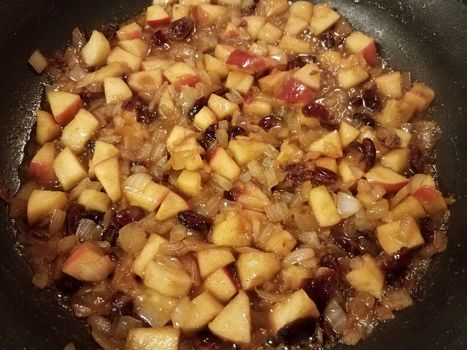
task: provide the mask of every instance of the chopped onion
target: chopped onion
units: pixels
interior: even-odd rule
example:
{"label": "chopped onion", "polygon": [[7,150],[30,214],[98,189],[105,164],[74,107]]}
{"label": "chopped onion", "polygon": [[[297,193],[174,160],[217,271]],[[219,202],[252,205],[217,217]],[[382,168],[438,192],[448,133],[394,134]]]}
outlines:
{"label": "chopped onion", "polygon": [[324,313],[324,317],[327,322],[333,329],[337,334],[342,334],[347,326],[348,321],[347,316],[345,312],[341,306],[334,297],[328,304],[325,309]]}
{"label": "chopped onion", "polygon": [[339,213],[342,218],[347,218],[353,215],[359,211],[362,207],[362,205],[360,201],[354,197],[348,194],[343,192],[339,192],[336,197],[336,201],[337,207]]}
{"label": "chopped onion", "polygon": [[270,292],[255,288],[256,293],[264,300],[267,302],[272,303],[276,303],[281,301],[285,299],[289,296],[289,294],[277,293]]}
{"label": "chopped onion", "polygon": [[131,175],[127,178],[124,184],[124,187],[125,191],[134,193],[137,192],[143,192],[145,187],[147,186],[147,185],[152,179],[150,175],[145,173],[139,173]]}
{"label": "chopped onion", "polygon": [[311,259],[315,257],[315,253],[313,249],[311,248],[300,248],[293,251],[286,256],[282,261],[283,265],[287,267],[287,266],[296,265],[304,261]]}
{"label": "chopped onion", "polygon": [[54,210],[51,217],[49,226],[49,230],[48,230],[51,235],[54,235],[62,231],[66,217],[66,212],[60,209],[54,209]]}
{"label": "chopped onion", "polygon": [[290,216],[290,212],[288,207],[285,203],[281,202],[273,204],[264,207],[266,214],[271,221],[274,222],[278,222],[286,219]]}
{"label": "chopped onion", "polygon": [[41,73],[47,68],[48,64],[48,62],[45,56],[38,50],[35,50],[31,55],[28,60],[29,64],[33,67],[36,72],[40,74]]}
{"label": "chopped onion", "polygon": [[95,222],[89,219],[80,219],[76,233],[76,234],[79,239],[80,242],[91,241],[95,241],[99,240],[100,236],[100,234],[97,228],[97,226]]}
{"label": "chopped onion", "polygon": [[78,64],[77,63],[70,71],[70,79],[75,81],[79,81],[86,75],[86,71]]}

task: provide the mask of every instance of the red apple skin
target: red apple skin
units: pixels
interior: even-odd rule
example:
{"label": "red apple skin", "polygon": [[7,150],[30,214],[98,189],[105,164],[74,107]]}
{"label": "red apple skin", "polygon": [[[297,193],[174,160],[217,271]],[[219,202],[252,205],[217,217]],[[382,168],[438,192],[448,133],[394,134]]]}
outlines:
{"label": "red apple skin", "polygon": [[47,143],[38,151],[31,161],[29,168],[29,175],[33,178],[39,182],[44,184],[48,184],[52,183],[55,179],[55,173],[53,169],[53,162],[55,158],[55,151],[53,143]]}
{"label": "red apple skin", "polygon": [[78,100],[75,102],[66,109],[61,113],[57,115],[54,115],[54,117],[58,124],[65,125],[72,120],[82,106],[82,104],[81,100]]}
{"label": "red apple skin", "polygon": [[175,84],[177,90],[180,90],[181,86],[185,86],[184,85],[193,87],[198,83],[202,80],[201,79],[199,75],[183,75]]}
{"label": "red apple skin", "polygon": [[236,66],[252,74],[259,73],[263,71],[267,68],[267,62],[262,58],[240,49],[236,49],[231,53],[226,62],[227,64]]}
{"label": "red apple skin", "polygon": [[423,186],[417,190],[413,195],[423,206],[428,214],[432,216],[442,213],[447,209],[447,204],[443,197],[441,192],[436,189],[436,188],[428,186]]}
{"label": "red apple skin", "polygon": [[308,87],[295,79],[291,78],[292,79],[287,80],[282,88],[281,92],[280,92],[278,98],[290,104],[307,104],[311,102],[314,97],[313,91]]}
{"label": "red apple skin", "polygon": [[373,65],[377,64],[376,63],[377,57],[377,53],[376,44],[374,40],[362,51],[362,54],[368,63],[368,64]]}
{"label": "red apple skin", "polygon": [[133,30],[129,31],[125,31],[124,34],[121,34],[121,39],[119,40],[130,40],[140,38],[142,38],[142,29],[139,25],[138,27],[134,27],[130,28]]}
{"label": "red apple skin", "polygon": [[435,188],[427,186],[423,186],[417,190],[413,195],[417,199],[422,202],[429,202],[442,194]]}
{"label": "red apple skin", "polygon": [[171,22],[171,18],[169,17],[165,17],[165,18],[153,20],[147,20],[147,24],[152,27],[162,26],[163,25],[168,24]]}

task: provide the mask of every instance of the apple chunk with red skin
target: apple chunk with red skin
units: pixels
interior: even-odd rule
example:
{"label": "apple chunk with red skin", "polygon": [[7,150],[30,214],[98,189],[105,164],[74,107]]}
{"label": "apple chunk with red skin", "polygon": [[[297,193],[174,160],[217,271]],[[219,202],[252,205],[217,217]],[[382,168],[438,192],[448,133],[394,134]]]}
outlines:
{"label": "apple chunk with red skin", "polygon": [[445,200],[442,195],[443,194],[434,187],[426,186],[422,186],[412,194],[421,203],[428,214],[432,216],[443,212],[447,209],[447,205]]}
{"label": "apple chunk with red skin", "polygon": [[376,63],[377,55],[376,44],[374,39],[369,37],[361,32],[355,31],[346,38],[345,46],[347,50],[353,54],[362,54],[363,56],[370,65],[374,65]]}
{"label": "apple chunk with red skin", "polygon": [[154,27],[155,27],[167,24],[171,22],[171,19],[169,15],[162,6],[158,5],[152,5],[154,6],[150,6],[147,8],[146,17],[146,21],[149,26]]}
{"label": "apple chunk with red skin", "polygon": [[267,66],[265,59],[257,56],[246,51],[241,49],[236,49],[231,52],[226,61],[226,65],[234,66],[241,69],[250,74],[254,74],[259,73],[265,70]]}
{"label": "apple chunk with red skin", "polygon": [[140,38],[142,37],[142,28],[137,23],[133,22],[119,29],[117,32],[117,36],[119,40],[130,40]]}
{"label": "apple chunk with red skin", "polygon": [[208,326],[212,333],[221,338],[230,342],[247,344],[251,342],[251,326],[250,303],[248,296],[244,291],[239,291],[238,295],[227,304],[214,320],[208,324]]}
{"label": "apple chunk with red skin", "polygon": [[62,266],[62,271],[67,274],[81,281],[88,282],[98,282],[107,278],[109,274],[115,269],[115,263],[110,259],[108,255],[104,255],[98,246],[90,242],[85,242],[77,246],[64,262]]}
{"label": "apple chunk with red skin", "polygon": [[241,171],[240,167],[237,164],[229,155],[224,149],[219,147],[213,151],[209,160],[209,164],[213,171],[218,174],[223,176],[231,181],[237,180],[240,175]]}
{"label": "apple chunk with red skin", "polygon": [[313,99],[315,95],[313,91],[307,86],[298,80],[293,78],[286,80],[280,92],[278,98],[290,104],[304,105],[310,103],[312,99]]}
{"label": "apple chunk with red skin", "polygon": [[46,95],[52,111],[52,113],[55,119],[59,124],[64,125],[68,123],[72,119],[82,106],[82,102],[80,96],[76,94],[60,91],[48,91]]}
{"label": "apple chunk with red skin", "polygon": [[43,145],[37,152],[31,161],[29,168],[29,175],[40,182],[45,184],[53,182],[55,179],[55,173],[53,167],[53,163],[56,156],[54,143],[50,142]]}
{"label": "apple chunk with red skin", "polygon": [[37,110],[36,113],[37,122],[36,123],[36,141],[41,145],[45,144],[46,142],[50,141],[56,137],[60,132],[61,128],[59,124],[57,124],[55,120],[51,114],[45,111]]}
{"label": "apple chunk with red skin", "polygon": [[59,191],[34,190],[29,197],[27,207],[27,213],[28,223],[31,225],[35,224],[39,220],[52,214],[55,209],[63,209],[67,203],[67,197],[66,193]]}
{"label": "apple chunk with red skin", "polygon": [[371,169],[364,175],[367,180],[370,184],[379,184],[383,186],[388,192],[393,192],[397,191],[407,184],[409,180],[403,176],[388,168],[384,167],[380,165],[376,165]]}

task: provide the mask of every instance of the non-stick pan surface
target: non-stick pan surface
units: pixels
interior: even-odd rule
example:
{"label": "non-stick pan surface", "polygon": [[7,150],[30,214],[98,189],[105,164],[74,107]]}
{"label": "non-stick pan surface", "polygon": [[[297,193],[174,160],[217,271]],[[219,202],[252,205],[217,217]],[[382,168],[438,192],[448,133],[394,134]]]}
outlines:
{"label": "non-stick pan surface", "polygon": [[[465,0],[329,0],[332,4],[357,27],[373,35],[380,45],[380,52],[394,68],[411,71],[416,79],[423,80],[437,91],[436,103],[431,115],[440,123],[445,135],[438,147],[438,163],[440,182],[443,193],[454,194],[458,201],[452,208],[448,251],[435,259],[425,279],[421,302],[406,311],[398,313],[396,320],[382,325],[364,342],[355,349],[380,349],[466,349],[467,345],[467,197],[467,4]],[[149,2],[141,0],[122,1],[98,0],[59,1],[47,0],[2,0],[0,7],[0,185],[13,191],[18,187],[17,169],[22,160],[22,150],[29,137],[30,130],[33,125],[32,110],[38,107],[41,94],[40,84],[45,78],[34,74],[27,64],[28,55],[37,48],[50,55],[66,43],[74,26],[78,25],[90,29],[113,20],[122,20],[140,11]],[[0,205],[0,349],[62,349],[70,340],[80,349],[95,349],[87,328],[67,310],[59,304],[51,291],[39,291],[30,284],[31,273],[23,258],[18,255],[13,226],[8,219],[6,205]]]}

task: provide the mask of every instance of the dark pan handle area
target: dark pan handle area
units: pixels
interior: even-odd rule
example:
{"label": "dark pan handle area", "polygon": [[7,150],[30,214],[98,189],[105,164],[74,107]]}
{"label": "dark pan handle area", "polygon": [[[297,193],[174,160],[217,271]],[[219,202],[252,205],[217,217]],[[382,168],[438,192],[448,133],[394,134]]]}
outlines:
{"label": "dark pan handle area", "polygon": [[[430,350],[467,348],[467,237],[465,230],[467,222],[467,143],[467,0],[329,0],[332,4],[357,27],[373,35],[380,44],[380,52],[395,69],[410,70],[415,78],[422,80],[435,89],[438,95],[431,115],[440,123],[444,136],[438,148],[438,163],[440,183],[444,193],[455,195],[457,202],[452,208],[448,251],[434,260],[423,285],[422,301],[405,311],[398,313],[396,319],[381,326],[355,350],[423,349]],[[49,56],[69,40],[71,31],[76,25],[91,29],[113,20],[122,20],[140,11],[150,1],[136,0],[118,1],[102,0],[59,1],[47,0],[5,0],[0,3],[0,158],[0,185],[14,192],[19,186],[17,169],[23,158],[22,150],[29,137],[33,122],[32,110],[39,106],[41,91],[40,83],[45,83],[44,77],[37,76],[27,64],[27,58],[34,49],[39,48]],[[52,291],[39,291],[32,286],[30,269],[18,252],[12,223],[7,219],[7,206],[0,204],[0,349],[61,349],[72,340],[78,349],[95,349],[87,328],[58,303]]]}

